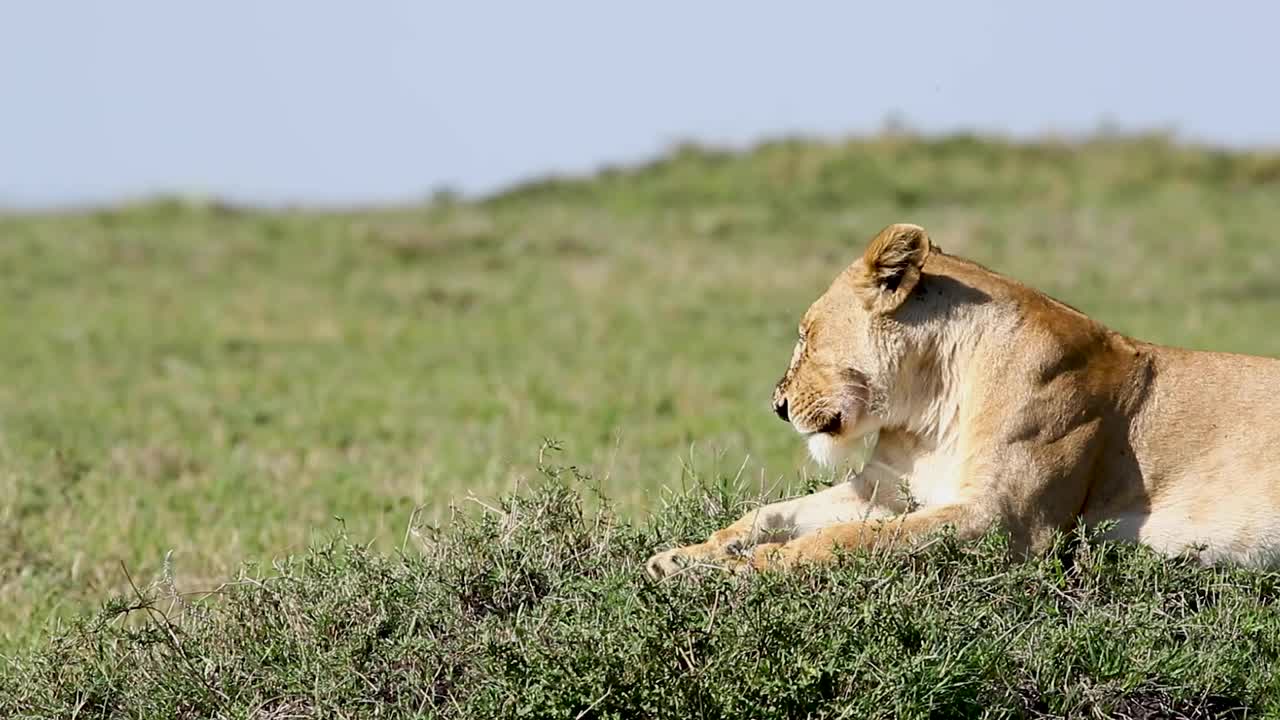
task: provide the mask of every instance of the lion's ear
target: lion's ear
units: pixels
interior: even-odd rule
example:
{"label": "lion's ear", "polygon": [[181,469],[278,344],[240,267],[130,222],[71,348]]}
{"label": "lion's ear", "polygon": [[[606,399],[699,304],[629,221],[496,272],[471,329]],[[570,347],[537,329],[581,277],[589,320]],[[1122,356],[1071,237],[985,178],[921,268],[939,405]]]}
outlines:
{"label": "lion's ear", "polygon": [[858,280],[859,288],[869,308],[883,312],[892,311],[904,301],[919,280],[922,268],[932,249],[930,238],[923,228],[910,224],[893,224],[882,230],[869,244],[863,256],[864,276]]}

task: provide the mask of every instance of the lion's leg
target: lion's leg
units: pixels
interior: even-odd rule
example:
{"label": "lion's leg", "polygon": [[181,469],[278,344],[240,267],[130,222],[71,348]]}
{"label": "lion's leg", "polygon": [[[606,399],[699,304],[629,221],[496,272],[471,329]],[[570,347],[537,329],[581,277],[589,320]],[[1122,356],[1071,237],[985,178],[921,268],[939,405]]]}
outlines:
{"label": "lion's leg", "polygon": [[953,528],[961,539],[972,539],[981,535],[991,524],[990,515],[969,505],[941,505],[883,520],[861,520],[836,524],[782,543],[758,545],[753,552],[751,563],[757,569],[787,567],[802,563],[825,563],[835,559],[836,551],[910,544],[933,532],[949,526]]}
{"label": "lion's leg", "polygon": [[656,579],[670,575],[683,568],[701,563],[714,563],[732,556],[735,552],[761,542],[776,543],[794,539],[836,524],[891,515],[890,509],[870,503],[857,481],[845,481],[813,494],[767,505],[748,513],[727,527],[717,531],[704,543],[674,549],[653,555],[646,564],[646,571]]}

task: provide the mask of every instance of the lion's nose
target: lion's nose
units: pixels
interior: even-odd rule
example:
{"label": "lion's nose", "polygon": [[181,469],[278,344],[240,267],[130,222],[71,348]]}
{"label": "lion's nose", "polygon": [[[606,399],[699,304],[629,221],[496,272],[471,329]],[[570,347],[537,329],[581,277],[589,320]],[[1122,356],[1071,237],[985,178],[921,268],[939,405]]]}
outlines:
{"label": "lion's nose", "polygon": [[775,403],[774,408],[775,412],[780,419],[785,422],[789,422],[788,404],[785,397]]}

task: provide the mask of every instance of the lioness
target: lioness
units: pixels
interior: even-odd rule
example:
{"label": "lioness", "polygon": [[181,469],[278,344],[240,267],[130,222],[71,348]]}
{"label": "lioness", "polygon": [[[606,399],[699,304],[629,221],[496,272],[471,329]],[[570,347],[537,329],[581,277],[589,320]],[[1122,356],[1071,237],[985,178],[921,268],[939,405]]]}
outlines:
{"label": "lioness", "polygon": [[1060,528],[1110,521],[1112,538],[1135,540],[1170,554],[1192,553],[1204,562],[1270,563],[1280,549],[1280,360],[1159,346],[1125,337],[1058,301],[970,261],[942,253],[920,226],[899,223],[885,228],[804,315],[791,362],[773,395],[775,413],[806,438],[811,455],[826,466],[842,462],[870,433],[879,432],[874,454],[861,473],[821,492],[761,507],[699,544],[659,553],[646,563],[649,574],[660,579],[690,564],[710,563],[735,568],[769,568],[830,561],[837,550],[909,543],[948,525],[964,540],[999,524],[1021,552],[1038,552]]}

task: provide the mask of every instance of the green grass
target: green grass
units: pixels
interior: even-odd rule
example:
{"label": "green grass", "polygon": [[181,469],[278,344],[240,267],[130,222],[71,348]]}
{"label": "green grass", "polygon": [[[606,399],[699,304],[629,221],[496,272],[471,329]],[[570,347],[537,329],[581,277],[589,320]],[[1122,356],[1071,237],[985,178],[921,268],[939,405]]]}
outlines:
{"label": "green grass", "polygon": [[[771,386],[785,367],[800,314],[877,229],[895,220],[923,223],[939,245],[1029,282],[1132,335],[1183,345],[1280,356],[1274,320],[1280,310],[1280,155],[1178,146],[1159,136],[1016,144],[985,138],[889,136],[838,143],[777,141],[740,155],[686,146],[647,166],[530,184],[482,201],[439,200],[416,207],[350,212],[259,211],[169,200],[77,214],[0,216],[0,573],[0,648],[49,647],[51,633],[112,595],[131,591],[122,564],[141,587],[163,577],[166,554],[180,592],[217,587],[245,561],[296,554],[340,527],[371,551],[374,564],[408,562],[378,556],[401,546],[410,519],[447,524],[450,501],[503,494],[535,471],[543,438],[558,438],[629,521],[640,522],[659,500],[659,488],[687,482],[687,465],[742,478],[752,489],[797,488],[822,479],[795,438],[767,410]],[[618,552],[634,562],[641,551],[630,544]]]}
{"label": "green grass", "polygon": [[250,568],[211,601],[175,596],[168,581],[121,598],[0,673],[0,716],[170,719],[212,717],[301,718],[731,718],[1222,717],[1280,713],[1280,576],[1170,562],[1135,546],[1095,545],[1072,538],[1033,562],[1011,562],[1001,535],[962,545],[947,537],[913,553],[860,554],[833,568],[735,578],[711,573],[697,582],[648,583],[635,569],[655,543],[698,537],[746,509],[741,488],[722,480],[677,497],[645,527],[602,513],[585,513],[566,471],[550,466],[552,479],[476,518],[462,517],[443,533],[417,537],[401,553],[382,554],[338,536],[275,568]]}

